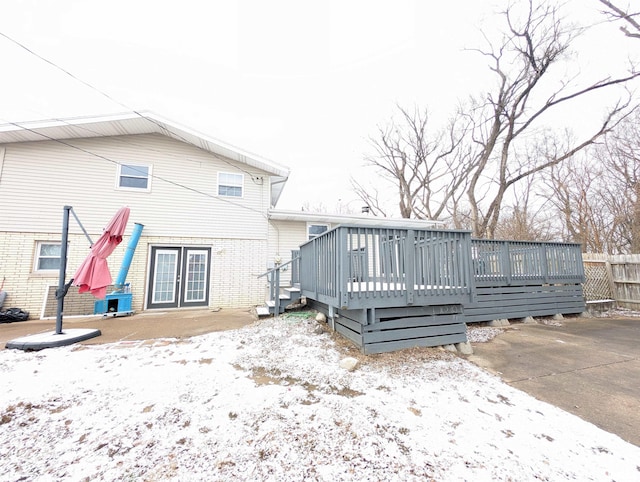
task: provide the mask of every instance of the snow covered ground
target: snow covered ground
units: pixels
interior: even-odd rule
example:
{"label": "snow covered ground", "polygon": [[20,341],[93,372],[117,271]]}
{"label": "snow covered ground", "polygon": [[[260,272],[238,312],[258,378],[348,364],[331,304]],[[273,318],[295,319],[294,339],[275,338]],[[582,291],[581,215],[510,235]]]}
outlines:
{"label": "snow covered ground", "polygon": [[[331,334],[318,332],[316,322],[296,317],[265,320],[238,331],[214,333],[190,339],[59,348],[29,353],[13,350],[0,351],[0,479],[4,481],[97,480],[266,480],[289,481],[312,480],[582,480],[640,480],[640,448],[554,407],[514,389],[469,362],[438,349],[418,349],[365,357]],[[352,372],[339,367],[339,361],[347,355],[360,359],[360,365]],[[473,335],[483,340],[497,334],[493,332]]]}

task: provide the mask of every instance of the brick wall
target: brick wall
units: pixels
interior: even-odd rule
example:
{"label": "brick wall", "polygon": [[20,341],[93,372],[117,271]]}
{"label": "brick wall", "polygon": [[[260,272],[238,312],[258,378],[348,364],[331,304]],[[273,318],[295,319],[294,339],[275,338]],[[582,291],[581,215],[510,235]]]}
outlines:
{"label": "brick wall", "polygon": [[[71,286],[64,299],[64,315],[90,315],[94,313],[94,309],[96,298],[88,293],[79,294],[77,286]],[[57,315],[57,300],[55,296],[57,285],[49,287],[42,314],[43,318],[54,317]],[[113,285],[107,289],[107,293],[113,291]]]}
{"label": "brick wall", "polygon": [[[203,246],[211,248],[211,260],[209,306],[227,308],[247,307],[264,303],[266,280],[257,276],[266,271],[267,241],[258,239],[228,239],[176,237],[144,237],[144,231],[137,248],[126,280],[131,286],[133,311],[142,311],[145,305],[145,294],[148,289],[148,271],[150,246]],[[29,311],[32,319],[55,316],[56,305],[54,292],[58,284],[58,270],[39,274],[33,270],[37,241],[60,241],[60,233],[20,233],[0,232],[0,279],[6,278],[4,289],[8,294],[3,307],[18,307]],[[89,243],[83,235],[69,234],[67,282],[89,252]],[[73,286],[65,299],[64,315],[77,315],[92,314],[95,298],[89,294],[79,295]],[[113,277],[117,277],[128,239],[123,242],[107,260]]]}

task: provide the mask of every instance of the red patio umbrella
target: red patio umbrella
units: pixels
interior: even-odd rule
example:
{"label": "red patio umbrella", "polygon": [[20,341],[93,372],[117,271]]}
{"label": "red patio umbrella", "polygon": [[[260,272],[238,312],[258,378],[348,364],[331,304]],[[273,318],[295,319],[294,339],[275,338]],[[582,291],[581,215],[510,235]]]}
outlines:
{"label": "red patio umbrella", "polygon": [[89,292],[97,298],[102,299],[106,298],[106,287],[112,283],[112,279],[107,262],[107,258],[121,242],[129,216],[130,210],[128,207],[123,207],[117,212],[109,223],[104,229],[103,233],[99,239],[92,245],[90,254],[88,256],[80,266],[73,277],[73,284],[79,287],[79,293]]}

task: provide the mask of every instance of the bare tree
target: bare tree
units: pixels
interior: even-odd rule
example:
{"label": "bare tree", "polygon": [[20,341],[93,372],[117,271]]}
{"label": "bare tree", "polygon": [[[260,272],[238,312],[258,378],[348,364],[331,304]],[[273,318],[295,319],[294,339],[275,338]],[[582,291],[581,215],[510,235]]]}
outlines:
{"label": "bare tree", "polygon": [[584,250],[617,254],[640,253],[640,112],[636,111],[620,123],[615,130],[607,135],[604,143],[589,148],[580,159],[575,158],[545,173],[548,203],[562,222],[564,239],[582,243]]}
{"label": "bare tree", "polygon": [[[493,238],[506,224],[500,225],[500,216],[508,205],[510,221],[531,234],[531,212],[512,198],[521,186],[542,172],[557,167],[606,135],[630,112],[630,95],[626,90],[624,98],[601,114],[603,118],[578,140],[569,135],[562,136],[543,127],[548,120],[588,105],[591,94],[616,87],[624,87],[640,75],[634,71],[622,76],[588,80],[578,74],[568,79],[557,80],[566,66],[574,40],[583,31],[560,18],[559,7],[535,0],[510,4],[501,14],[506,26],[500,40],[493,41],[485,34],[486,47],[473,50],[486,58],[494,79],[493,87],[458,110],[446,130],[432,133],[427,112],[415,109],[411,112],[400,108],[400,122],[393,121],[372,139],[375,154],[367,158],[367,163],[377,169],[378,180],[394,187],[400,216],[436,219],[448,218],[455,227],[470,227],[476,237]],[[379,190],[352,179],[352,184],[357,194],[378,215],[389,214]]]}
{"label": "bare tree", "polygon": [[612,247],[615,251],[623,253],[640,253],[640,113],[636,112],[634,116],[625,120],[616,131],[607,136],[606,143],[595,151],[595,157],[603,167],[603,187],[601,195],[613,216]]}
{"label": "bare tree", "polygon": [[[534,186],[535,180],[533,176],[525,180],[524,184],[513,197],[513,202],[503,208],[503,213],[496,227],[495,236],[501,239],[527,240],[550,241],[556,238],[552,228],[552,223],[542,201],[538,196]],[[532,197],[536,198],[532,201]]]}
{"label": "bare tree", "polygon": [[[546,118],[570,102],[575,102],[598,90],[627,83],[640,75],[634,72],[620,78],[607,78],[573,87],[573,81],[561,82],[554,90],[550,85],[557,85],[551,70],[566,59],[573,41],[580,31],[560,18],[557,7],[543,4],[535,4],[533,0],[528,0],[525,12],[518,12],[513,3],[503,13],[508,29],[499,43],[487,41],[488,47],[476,50],[489,60],[489,67],[497,79],[495,89],[487,93],[483,100],[474,102],[472,113],[474,120],[473,141],[476,147],[475,169],[471,176],[467,193],[474,236],[494,238],[506,195],[515,185],[531,176],[560,164],[596,141],[614,127],[628,107],[629,101],[620,102],[606,112],[602,121],[591,133],[574,142],[560,142],[537,130],[537,126]],[[479,194],[490,193],[484,202]]]}
{"label": "bare tree", "polygon": [[[447,206],[462,195],[471,169],[469,150],[464,151],[462,141],[466,134],[468,120],[463,116],[457,116],[449,125],[446,130],[432,133],[429,124],[428,112],[415,109],[411,112],[398,106],[400,121],[392,120],[387,126],[379,128],[377,137],[371,139],[371,144],[375,153],[366,158],[366,163],[377,171],[387,183],[391,183],[396,191],[400,215],[405,218],[432,219],[439,219],[447,213]],[[352,178],[352,185],[355,192],[372,210],[375,215],[387,215],[387,210],[380,198],[378,190]]]}
{"label": "bare tree", "polygon": [[602,191],[602,178],[604,170],[601,165],[584,155],[581,159],[574,158],[561,165],[555,166],[545,172],[544,176],[548,190],[545,196],[550,211],[555,214],[558,221],[561,236],[564,241],[581,243],[584,252],[606,252],[610,249],[613,220],[607,205],[603,202]]}
{"label": "bare tree", "polygon": [[620,30],[628,37],[640,39],[640,24],[637,19],[640,18],[640,11],[631,13],[629,4],[623,9],[612,2],[607,0],[598,0],[609,9],[602,12],[606,15],[613,21],[621,21],[625,23],[620,26]]}
{"label": "bare tree", "polygon": [[386,205],[385,201],[381,198],[381,194],[378,189],[372,185],[366,186],[352,178],[351,179],[351,185],[354,192],[363,202],[374,216],[383,217],[389,217],[390,214]]}

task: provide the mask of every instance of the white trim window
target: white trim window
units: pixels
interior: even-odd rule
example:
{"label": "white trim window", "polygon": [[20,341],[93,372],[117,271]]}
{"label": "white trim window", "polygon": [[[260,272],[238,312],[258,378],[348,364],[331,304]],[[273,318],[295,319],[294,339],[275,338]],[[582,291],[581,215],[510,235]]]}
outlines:
{"label": "white trim window", "polygon": [[308,241],[322,234],[330,229],[330,224],[307,223],[307,229]]}
{"label": "white trim window", "polygon": [[218,175],[218,196],[235,197],[243,197],[244,174],[219,172]]}
{"label": "white trim window", "polygon": [[42,241],[37,242],[34,262],[34,271],[41,272],[58,271],[60,267],[61,243],[53,241]]}
{"label": "white trim window", "polygon": [[150,191],[151,187],[151,166],[139,164],[118,164],[118,168],[116,184],[118,189],[141,191]]}

